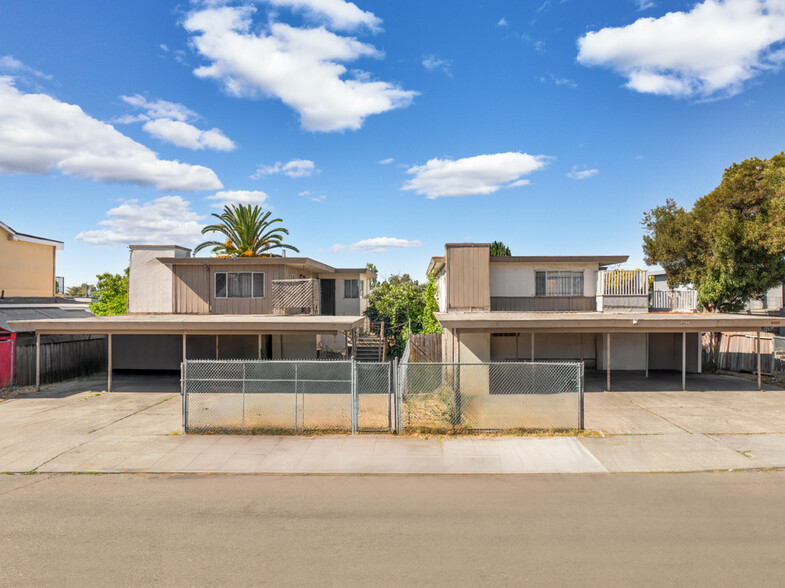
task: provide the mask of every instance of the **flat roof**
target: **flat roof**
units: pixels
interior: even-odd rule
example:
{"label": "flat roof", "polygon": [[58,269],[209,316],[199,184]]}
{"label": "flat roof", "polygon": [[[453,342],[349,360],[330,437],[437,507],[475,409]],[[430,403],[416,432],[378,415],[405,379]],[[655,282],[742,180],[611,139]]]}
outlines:
{"label": "flat roof", "polygon": [[364,316],[292,315],[196,315],[173,314],[128,314],[123,315],[82,318],[63,318],[40,320],[8,320],[9,326],[16,331],[33,331],[43,334],[181,334],[186,332],[190,334],[243,334],[332,333],[348,331],[364,322]]}
{"label": "flat roof", "polygon": [[282,265],[307,269],[319,272],[330,273],[335,273],[335,268],[307,257],[188,257],[159,257],[157,261],[169,265]]}
{"label": "flat roof", "polygon": [[626,262],[630,256],[624,255],[579,255],[577,256],[491,256],[489,260],[493,263],[592,263],[596,262],[602,265],[611,265]]}
{"label": "flat roof", "polygon": [[690,313],[616,313],[594,312],[523,312],[454,311],[443,313],[435,313],[435,317],[443,327],[462,331],[487,332],[550,332],[557,333],[622,332],[629,333],[676,332],[754,331],[759,328],[785,326],[785,318],[735,314]]}

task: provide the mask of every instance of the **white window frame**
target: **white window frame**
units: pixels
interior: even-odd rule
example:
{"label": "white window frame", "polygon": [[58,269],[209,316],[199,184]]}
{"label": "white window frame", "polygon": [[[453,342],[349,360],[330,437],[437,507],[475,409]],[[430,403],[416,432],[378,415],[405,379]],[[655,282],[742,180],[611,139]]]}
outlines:
{"label": "white window frame", "polygon": [[[535,284],[535,297],[584,297],[585,295],[586,283],[585,270],[553,270],[537,269],[535,272],[534,286]],[[570,274],[572,279],[570,280],[571,288],[577,275],[581,275],[582,290],[579,294],[573,291],[569,294],[553,294],[549,293],[548,280],[549,274],[555,277],[558,274]],[[537,289],[537,275],[544,272],[545,276],[545,294],[538,294]]]}
{"label": "white window frame", "polygon": [[[222,300],[237,299],[241,300],[260,299],[264,299],[266,296],[266,283],[265,272],[235,272],[222,271],[218,272],[214,272],[213,285],[213,294],[215,299]],[[249,297],[229,296],[229,280],[228,276],[231,274],[251,274],[251,296]],[[218,296],[217,291],[217,279],[218,275],[225,275],[226,292],[226,296]],[[254,296],[253,288],[255,275],[262,275],[262,296]]]}

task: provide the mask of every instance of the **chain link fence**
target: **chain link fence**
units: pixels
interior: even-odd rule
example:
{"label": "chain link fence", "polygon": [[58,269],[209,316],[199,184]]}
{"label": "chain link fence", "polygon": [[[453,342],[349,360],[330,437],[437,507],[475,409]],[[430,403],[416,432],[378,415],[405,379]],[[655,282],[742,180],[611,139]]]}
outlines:
{"label": "chain link fence", "polygon": [[583,363],[414,363],[334,361],[294,361],[188,360],[182,364],[183,420],[185,432],[213,432],[280,433],[380,431],[450,433],[477,430],[565,429],[583,428]]}

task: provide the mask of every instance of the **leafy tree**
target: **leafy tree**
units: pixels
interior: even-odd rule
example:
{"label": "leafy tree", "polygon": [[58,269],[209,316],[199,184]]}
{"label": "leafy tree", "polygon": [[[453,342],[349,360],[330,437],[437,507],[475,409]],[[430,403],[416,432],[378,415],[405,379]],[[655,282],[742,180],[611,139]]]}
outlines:
{"label": "leafy tree", "polygon": [[194,250],[194,254],[205,248],[212,247],[211,251],[215,254],[225,257],[277,257],[281,255],[271,252],[277,249],[288,249],[299,253],[297,248],[283,242],[283,236],[290,233],[284,226],[273,227],[277,223],[283,222],[281,218],[269,219],[271,211],[264,212],[261,206],[240,204],[225,206],[222,214],[212,213],[221,222],[206,226],[200,231],[203,235],[209,233],[221,233],[227,238],[223,241],[212,240],[201,243]]}
{"label": "leafy tree", "polygon": [[72,286],[67,289],[66,295],[70,297],[84,298],[89,296],[89,291],[96,286],[85,283],[80,284],[82,285],[76,286]]}
{"label": "leafy tree", "polygon": [[[378,270],[376,266],[372,263],[368,262],[366,265],[366,269],[371,271],[378,275]],[[376,288],[379,283],[377,277],[372,277],[369,282],[371,289]]]}
{"label": "leafy tree", "polygon": [[97,316],[119,315],[127,313],[128,283],[128,268],[123,274],[116,274],[106,273],[98,275],[97,289],[95,294],[94,301],[90,303],[90,311]]}
{"label": "leafy tree", "polygon": [[425,301],[421,320],[422,326],[422,333],[442,333],[442,327],[433,314],[439,310],[438,299],[437,284],[435,276],[431,275],[429,278],[425,291]]}
{"label": "leafy tree", "polygon": [[767,290],[785,280],[785,153],[780,153],[767,160],[752,158],[726,168],[719,186],[696,202],[689,212],[671,200],[645,214],[642,221],[645,231],[643,250],[647,264],[659,263],[667,273],[669,287],[692,283],[698,291],[698,300],[706,310],[714,312],[735,312],[740,310],[748,300],[762,297]]}
{"label": "leafy tree", "polygon": [[490,256],[511,256],[510,248],[500,241],[494,241],[490,247]]}
{"label": "leafy tree", "polygon": [[364,313],[374,322],[385,322],[387,331],[392,333],[395,341],[391,355],[400,357],[408,339],[409,324],[413,334],[422,333],[422,317],[425,304],[425,286],[411,279],[408,274],[392,276],[378,286],[368,297],[368,307]]}

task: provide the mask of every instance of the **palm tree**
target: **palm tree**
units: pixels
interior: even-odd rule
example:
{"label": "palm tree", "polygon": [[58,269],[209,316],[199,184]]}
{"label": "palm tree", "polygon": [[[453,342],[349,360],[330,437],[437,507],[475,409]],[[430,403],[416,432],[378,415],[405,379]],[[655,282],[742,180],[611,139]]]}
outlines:
{"label": "palm tree", "polygon": [[227,238],[223,241],[212,240],[198,244],[193,253],[197,253],[204,248],[212,247],[212,252],[223,257],[278,257],[281,255],[271,252],[276,249],[288,249],[296,252],[300,252],[296,247],[283,243],[283,235],[288,235],[289,231],[282,226],[271,228],[274,224],[282,222],[280,218],[269,220],[271,212],[265,212],[259,205],[225,205],[222,214],[212,213],[221,223],[206,226],[200,231],[203,235],[207,233],[221,233]]}

